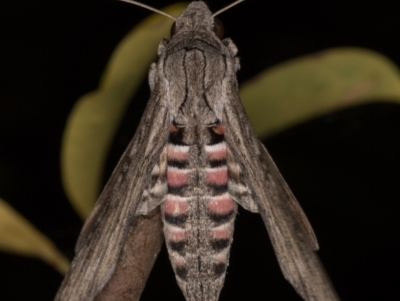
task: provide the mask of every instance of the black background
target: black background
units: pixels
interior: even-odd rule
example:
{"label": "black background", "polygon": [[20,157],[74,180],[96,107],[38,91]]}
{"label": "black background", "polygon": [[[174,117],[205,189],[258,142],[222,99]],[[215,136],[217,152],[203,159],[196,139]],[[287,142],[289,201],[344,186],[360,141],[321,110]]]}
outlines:
{"label": "black background", "polygon": [[[79,96],[96,89],[102,71],[115,46],[136,23],[149,14],[146,10],[115,1],[21,1],[0,4],[0,57],[1,79],[0,102],[0,195],[54,241],[66,256],[72,257],[74,244],[82,224],[67,201],[60,182],[59,157],[61,137],[68,114]],[[320,256],[342,300],[400,300],[399,279],[399,221],[400,109],[398,105],[381,103],[361,106],[323,116],[274,136],[265,141],[271,153],[313,224],[321,246]],[[225,26],[227,36],[231,37],[239,48],[242,68],[237,79],[242,82],[264,69],[298,56],[337,46],[357,46],[380,51],[400,66],[400,1],[305,0],[287,1],[260,1],[250,0],[219,16]],[[227,280],[219,300],[301,300],[282,277],[261,219],[256,215],[241,211],[238,217]],[[39,260],[0,253],[0,300],[52,300],[62,279],[58,273]],[[150,277],[142,300],[184,300],[175,281],[164,249]],[[145,81],[121,126],[110,154],[105,181],[133,133],[149,94]],[[232,1],[210,1],[210,8],[214,12]],[[147,0],[146,4],[160,8],[173,2]]]}

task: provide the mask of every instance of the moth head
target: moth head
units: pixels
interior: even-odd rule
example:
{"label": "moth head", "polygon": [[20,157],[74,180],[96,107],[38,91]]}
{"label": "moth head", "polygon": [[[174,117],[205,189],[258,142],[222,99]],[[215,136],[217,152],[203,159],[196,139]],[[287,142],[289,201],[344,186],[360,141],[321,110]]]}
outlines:
{"label": "moth head", "polygon": [[[216,36],[220,39],[222,39],[224,35],[224,27],[222,22],[219,18],[215,17],[213,17],[213,21],[211,25],[212,30]],[[177,24],[176,26],[177,21],[175,21],[172,25],[171,27],[170,34],[171,37],[175,35],[177,31]]]}
{"label": "moth head", "polygon": [[210,32],[213,28],[214,20],[211,12],[205,3],[201,1],[192,1],[182,13],[175,21],[171,29],[171,37],[182,32],[205,32],[203,31]]}

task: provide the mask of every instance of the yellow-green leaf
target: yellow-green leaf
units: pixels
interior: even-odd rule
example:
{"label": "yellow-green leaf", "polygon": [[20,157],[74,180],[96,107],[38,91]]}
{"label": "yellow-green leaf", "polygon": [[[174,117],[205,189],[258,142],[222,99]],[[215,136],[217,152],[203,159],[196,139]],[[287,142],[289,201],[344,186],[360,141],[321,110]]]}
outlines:
{"label": "yellow-green leaf", "polygon": [[4,201],[5,200],[0,199],[0,250],[5,252],[14,253],[25,256],[38,257],[53,267],[62,274],[66,273],[69,267],[69,262],[49,239],[38,230],[28,221]]}
{"label": "yellow-green leaf", "polygon": [[[103,168],[109,148],[129,100],[147,74],[150,63],[155,60],[158,45],[162,38],[168,36],[172,20],[160,15],[152,15],[137,26],[125,37],[115,50],[103,75],[99,89],[80,98],[77,102],[68,120],[63,139],[61,157],[62,179],[65,190],[72,204],[83,219],[88,216],[99,193],[101,183]],[[162,10],[176,17],[187,5],[180,3],[168,7]]]}
{"label": "yellow-green leaf", "polygon": [[311,118],[346,107],[375,100],[383,100],[400,101],[400,84],[399,69],[389,59],[378,53],[369,50],[356,48],[336,48],[303,57],[286,62],[263,72],[241,86],[240,94],[253,126],[260,137],[264,137],[282,130]]}

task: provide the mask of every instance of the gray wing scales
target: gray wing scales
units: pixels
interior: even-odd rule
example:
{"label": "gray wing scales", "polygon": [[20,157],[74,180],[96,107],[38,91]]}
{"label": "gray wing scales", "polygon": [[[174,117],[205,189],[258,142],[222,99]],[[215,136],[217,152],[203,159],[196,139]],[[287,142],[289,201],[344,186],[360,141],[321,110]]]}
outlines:
{"label": "gray wing scales", "polygon": [[[331,301],[339,299],[315,252],[318,248],[318,244],[311,226],[303,211],[265,148],[258,139],[251,126],[244,109],[238,96],[232,97],[235,93],[231,93],[231,100],[225,104],[222,123],[225,129],[225,137],[228,148],[228,162],[229,176],[236,173],[236,180],[229,179],[228,189],[233,199],[246,208],[250,208],[250,211],[256,211],[260,213],[266,226],[282,271],[285,277],[306,301]],[[242,194],[238,193],[238,187],[242,188]],[[251,210],[255,206],[256,210]]]}
{"label": "gray wing scales", "polygon": [[238,162],[232,152],[228,146],[227,153],[228,181],[228,191],[233,200],[240,204],[245,209],[254,213],[259,213],[258,205],[254,202],[251,190],[246,183],[243,172]]}
{"label": "gray wing scales", "polygon": [[165,146],[160,156],[159,160],[154,167],[151,173],[151,179],[142,194],[141,199],[135,214],[138,215],[146,215],[154,209],[161,204],[168,192],[167,177],[167,147]]}
{"label": "gray wing scales", "polygon": [[124,245],[126,236],[130,226],[141,205],[141,200],[145,200],[144,196],[146,189],[150,189],[152,175],[154,178],[154,170],[159,162],[168,138],[169,124],[169,115],[166,106],[162,103],[163,99],[155,99],[151,98],[147,106],[137,131],[114,171],[98,200],[80,235],[76,248],[76,255],[72,263],[71,268],[64,280],[55,299],[57,301],[91,301],[102,289],[113,274],[120,252]]}

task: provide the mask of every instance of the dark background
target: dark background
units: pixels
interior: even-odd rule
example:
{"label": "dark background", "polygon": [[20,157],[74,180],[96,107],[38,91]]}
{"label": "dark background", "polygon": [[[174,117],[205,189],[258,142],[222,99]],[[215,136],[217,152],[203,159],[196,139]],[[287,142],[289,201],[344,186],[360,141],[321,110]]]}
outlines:
{"label": "dark background", "polygon": [[[115,1],[69,1],[22,0],[0,5],[1,84],[0,95],[0,195],[54,241],[64,254],[72,258],[74,244],[82,224],[67,201],[60,182],[59,155],[62,132],[69,113],[77,98],[97,87],[100,75],[116,45],[132,27],[150,13],[144,9]],[[400,300],[399,280],[399,220],[400,112],[399,105],[381,103],[357,107],[323,116],[292,128],[265,141],[272,155],[307,214],[315,230],[321,246],[320,256],[342,300]],[[238,45],[242,68],[237,79],[242,82],[264,69],[298,56],[337,46],[356,46],[377,50],[400,66],[400,1],[305,0],[287,1],[248,1],[220,16],[228,35]],[[219,300],[301,300],[282,276],[260,217],[241,210],[237,222],[228,275]],[[58,273],[39,260],[0,253],[0,300],[52,300],[62,279]],[[182,300],[164,249],[150,277],[142,300]],[[105,181],[133,133],[149,94],[148,83],[144,82],[122,125],[110,154]],[[211,10],[216,11],[232,1],[209,1]],[[146,0],[146,4],[159,8],[174,2]]]}

